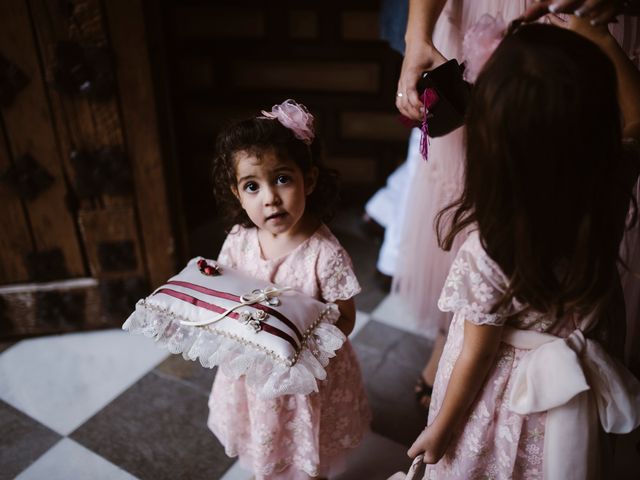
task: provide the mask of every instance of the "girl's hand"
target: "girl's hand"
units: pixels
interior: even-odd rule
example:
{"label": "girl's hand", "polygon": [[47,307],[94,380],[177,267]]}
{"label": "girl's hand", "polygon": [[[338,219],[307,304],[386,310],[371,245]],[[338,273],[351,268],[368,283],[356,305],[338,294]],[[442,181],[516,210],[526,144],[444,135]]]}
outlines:
{"label": "girl's hand", "polygon": [[564,18],[554,14],[549,14],[547,18],[548,18],[551,24],[563,28],[570,30],[586,38],[601,47],[612,38],[606,25],[594,25],[586,18],[573,15],[565,15]]}
{"label": "girl's hand", "polygon": [[424,71],[433,69],[446,62],[445,58],[431,43],[423,42],[407,44],[405,55],[402,65],[397,91],[396,102],[396,106],[400,112],[407,117],[418,121],[422,119],[423,109],[423,105],[420,99],[416,88],[419,79]]}
{"label": "girl's hand", "polygon": [[424,453],[424,463],[429,464],[435,464],[440,460],[446,451],[447,448],[450,441],[450,432],[445,432],[439,433],[433,424],[425,428],[412,445],[407,453],[410,458],[415,458],[419,453]]}

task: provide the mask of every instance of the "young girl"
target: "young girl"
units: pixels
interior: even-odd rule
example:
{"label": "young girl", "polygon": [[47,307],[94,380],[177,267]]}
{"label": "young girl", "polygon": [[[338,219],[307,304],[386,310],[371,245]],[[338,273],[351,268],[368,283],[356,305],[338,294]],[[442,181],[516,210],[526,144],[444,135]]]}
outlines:
{"label": "young girl", "polygon": [[[349,256],[323,222],[330,217],[337,200],[337,177],[320,163],[319,148],[313,125],[313,117],[303,105],[289,99],[261,116],[236,123],[219,134],[214,169],[215,192],[218,204],[232,228],[222,248],[218,259],[220,263],[244,271],[254,277],[297,289],[321,301],[337,303],[342,314],[337,324],[346,336],[352,331],[355,319],[354,297],[360,290]],[[224,446],[228,456],[239,456],[242,464],[255,473],[256,478],[301,479],[325,477],[340,470],[348,451],[359,443],[368,427],[370,416],[357,360],[348,339],[327,366],[327,379],[319,383],[319,392],[309,395],[284,396],[268,401],[258,398],[241,377],[235,381],[218,370],[209,401],[210,413],[208,425]]]}
{"label": "young girl", "polygon": [[[606,31],[574,16],[563,22],[554,16],[551,22],[576,30],[593,41],[552,25],[526,25],[506,35],[479,75],[468,111],[465,185],[460,199],[440,215],[452,214],[452,227],[442,239],[443,248],[450,248],[457,233],[472,228],[452,265],[438,305],[454,316],[437,374],[428,425],[407,452],[413,457],[424,451],[428,478],[467,479],[485,478],[570,479],[598,478],[599,471],[599,423],[606,432],[625,433],[640,425],[640,384],[627,370],[609,357],[597,343],[621,349],[617,333],[623,327],[617,258],[633,187],[638,175],[639,147],[621,142],[622,138],[640,139],[640,83],[637,72]],[[625,127],[621,134],[620,113]]]}

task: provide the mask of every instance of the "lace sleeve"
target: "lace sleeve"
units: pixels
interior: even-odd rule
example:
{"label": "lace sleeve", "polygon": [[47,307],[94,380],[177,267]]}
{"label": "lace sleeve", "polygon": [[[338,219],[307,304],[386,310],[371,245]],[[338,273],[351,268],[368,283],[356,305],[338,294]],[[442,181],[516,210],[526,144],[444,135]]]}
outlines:
{"label": "lace sleeve", "polygon": [[351,260],[347,253],[341,248],[332,248],[320,255],[317,267],[317,276],[321,295],[323,299],[328,302],[334,302],[337,300],[346,300],[352,298],[362,290],[356,277]]}
{"label": "lace sleeve", "polygon": [[453,312],[464,316],[464,319],[478,325],[486,324],[499,326],[504,324],[508,316],[508,311],[491,312],[493,307],[506,289],[506,278],[498,266],[486,253],[483,249],[477,233],[473,232],[462,246],[451,267],[437,305],[444,312]]}

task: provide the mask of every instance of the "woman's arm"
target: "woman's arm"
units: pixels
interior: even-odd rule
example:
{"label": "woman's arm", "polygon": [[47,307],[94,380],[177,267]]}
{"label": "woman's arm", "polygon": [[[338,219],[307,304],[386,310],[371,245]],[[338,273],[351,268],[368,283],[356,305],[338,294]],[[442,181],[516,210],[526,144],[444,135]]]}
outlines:
{"label": "woman's arm", "polygon": [[618,44],[605,26],[592,26],[588,20],[574,16],[569,16],[566,21],[555,15],[549,15],[550,22],[557,26],[571,30],[590,40],[600,47],[609,57],[613,63],[616,71],[619,104],[623,118],[623,137],[636,139],[640,141],[640,73]]}
{"label": "woman's arm", "polygon": [[346,300],[340,300],[334,301],[338,306],[340,312],[340,316],[337,322],[336,321],[336,325],[347,337],[351,333],[355,325],[356,309],[353,298]]}
{"label": "woman's arm", "polygon": [[453,433],[461,421],[465,419],[465,415],[484,383],[487,373],[493,365],[496,353],[501,340],[503,326],[477,325],[466,321],[464,327],[464,337],[462,350],[454,366],[444,397],[441,407],[436,418],[419,436],[408,451],[408,455],[413,458],[420,453],[424,452],[424,463],[437,463],[446,451]]}
{"label": "woman's arm", "polygon": [[432,44],[432,38],[436,23],[446,3],[446,0],[409,0],[409,14],[405,38],[407,44],[416,41],[424,41]]}
{"label": "woman's arm", "polygon": [[422,117],[421,109],[422,104],[419,98],[416,86],[422,72],[436,67],[446,60],[433,44],[433,34],[435,25],[447,0],[410,0],[408,21],[405,36],[405,53],[398,85],[397,93],[402,95],[396,97],[396,106],[403,115],[419,121]]}

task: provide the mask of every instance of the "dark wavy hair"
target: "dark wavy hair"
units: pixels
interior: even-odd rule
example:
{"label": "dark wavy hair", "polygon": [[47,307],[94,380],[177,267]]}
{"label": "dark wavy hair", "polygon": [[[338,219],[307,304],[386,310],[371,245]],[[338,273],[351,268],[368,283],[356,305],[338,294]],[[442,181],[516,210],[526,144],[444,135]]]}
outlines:
{"label": "dark wavy hair", "polygon": [[456,235],[469,227],[477,226],[483,246],[510,279],[509,288],[494,306],[494,312],[506,306],[515,298],[542,312],[574,312],[586,314],[615,297],[619,284],[617,263],[630,201],[634,208],[634,222],[637,205],[632,196],[628,170],[629,158],[623,152],[615,70],[610,60],[595,44],[572,32],[551,26],[536,24],[523,26],[503,40],[485,66],[474,86],[466,120],[466,165],[464,189],[459,199],[439,213],[436,220],[439,241],[442,248],[450,250]]}
{"label": "dark wavy hair", "polygon": [[305,176],[314,166],[319,170],[316,185],[313,191],[307,198],[306,209],[323,222],[328,222],[334,215],[339,199],[339,182],[337,172],[324,166],[322,162],[322,150],[318,137],[309,145],[296,138],[291,130],[285,127],[277,120],[253,117],[229,125],[219,133],[216,143],[216,151],[212,168],[214,192],[218,209],[222,216],[227,230],[237,224],[248,228],[255,226],[241,206],[240,202],[232,192],[232,187],[236,187],[236,174],[235,155],[239,152],[247,152],[258,156],[269,151],[274,151],[277,155],[294,161]]}

